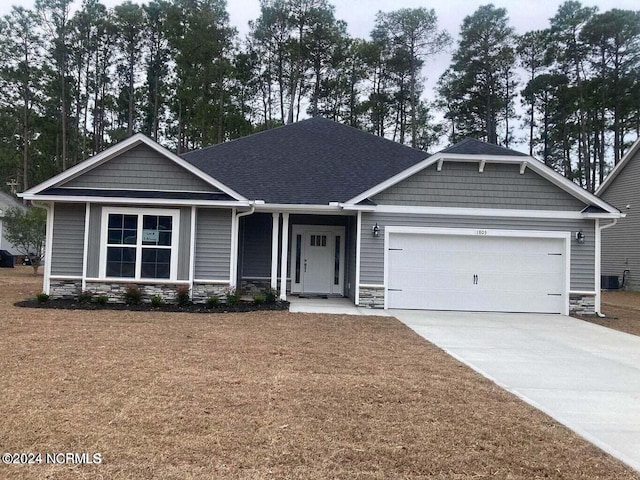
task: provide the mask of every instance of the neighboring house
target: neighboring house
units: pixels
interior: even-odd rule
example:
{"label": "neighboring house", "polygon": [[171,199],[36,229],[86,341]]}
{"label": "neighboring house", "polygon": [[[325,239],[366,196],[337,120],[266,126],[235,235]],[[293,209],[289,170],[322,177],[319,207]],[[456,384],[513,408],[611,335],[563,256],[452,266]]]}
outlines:
{"label": "neighboring house", "polygon": [[603,231],[602,240],[602,274],[616,276],[621,280],[624,276],[625,288],[640,290],[640,143],[639,138],[619,162],[596,191],[595,194],[627,215],[614,226]]}
{"label": "neighboring house", "polygon": [[14,245],[9,242],[5,237],[4,225],[3,218],[6,211],[11,208],[17,208],[25,211],[28,209],[24,205],[13,196],[3,192],[0,192],[0,250],[4,250],[9,252],[15,256],[23,254],[17,250]]}
{"label": "neighboring house", "polygon": [[190,286],[194,302],[230,288],[269,287],[279,290],[282,300],[290,294],[346,296],[359,305],[390,308],[566,313],[570,311],[599,311],[600,271],[600,228],[621,216],[618,210],[525,154],[469,139],[432,156],[385,139],[319,117],[177,156],[140,133],[24,193],[23,197],[48,207],[48,259],[43,289],[55,297],[75,294],[80,288],[118,297],[127,284],[140,284],[148,295],[173,296],[178,285]]}

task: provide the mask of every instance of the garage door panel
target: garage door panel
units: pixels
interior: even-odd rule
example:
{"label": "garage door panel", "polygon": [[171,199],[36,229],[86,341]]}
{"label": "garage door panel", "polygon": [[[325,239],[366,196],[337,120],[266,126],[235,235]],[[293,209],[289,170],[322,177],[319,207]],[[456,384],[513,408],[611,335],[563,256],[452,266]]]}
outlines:
{"label": "garage door panel", "polygon": [[387,305],[391,308],[429,309],[563,313],[566,300],[566,263],[563,238],[480,237],[476,236],[391,233],[389,237],[387,291]]}

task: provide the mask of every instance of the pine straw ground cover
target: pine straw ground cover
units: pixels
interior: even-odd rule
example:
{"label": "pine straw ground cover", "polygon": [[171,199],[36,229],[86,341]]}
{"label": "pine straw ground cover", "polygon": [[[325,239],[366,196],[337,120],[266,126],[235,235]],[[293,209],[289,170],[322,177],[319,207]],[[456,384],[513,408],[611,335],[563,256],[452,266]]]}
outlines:
{"label": "pine straw ground cover", "polygon": [[483,478],[624,479],[637,478],[634,472],[536,410],[492,384],[390,318],[290,314],[284,311],[213,315],[140,312],[34,310],[12,307],[12,302],[39,291],[41,278],[35,279],[25,270],[0,270],[0,450],[4,452],[101,452],[103,462],[97,465],[0,465],[0,478],[57,479],[99,478],[108,479],[157,479],[274,478],[310,479]]}
{"label": "pine straw ground cover", "polygon": [[589,317],[579,317],[579,318],[607,327],[627,333],[636,335],[640,335],[640,292],[628,291],[610,291],[602,293],[602,309],[607,318]]}

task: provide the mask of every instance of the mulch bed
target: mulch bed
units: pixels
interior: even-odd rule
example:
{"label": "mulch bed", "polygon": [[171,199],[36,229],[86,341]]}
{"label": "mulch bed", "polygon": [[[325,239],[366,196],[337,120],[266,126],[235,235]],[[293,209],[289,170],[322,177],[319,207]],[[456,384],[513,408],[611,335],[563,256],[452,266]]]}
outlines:
{"label": "mulch bed", "polygon": [[274,303],[265,303],[257,304],[253,302],[248,302],[242,301],[235,305],[222,304],[215,306],[209,306],[205,304],[194,304],[180,305],[168,303],[159,306],[155,306],[150,303],[131,304],[117,303],[112,303],[100,304],[96,302],[79,302],[75,300],[67,299],[52,299],[44,301],[39,301],[35,298],[14,303],[15,306],[20,307],[44,309],[87,310],[98,310],[141,311],[168,312],[175,313],[179,312],[188,313],[227,313],[234,312],[239,313],[257,311],[280,311],[289,309],[289,302],[285,301],[278,301]]}

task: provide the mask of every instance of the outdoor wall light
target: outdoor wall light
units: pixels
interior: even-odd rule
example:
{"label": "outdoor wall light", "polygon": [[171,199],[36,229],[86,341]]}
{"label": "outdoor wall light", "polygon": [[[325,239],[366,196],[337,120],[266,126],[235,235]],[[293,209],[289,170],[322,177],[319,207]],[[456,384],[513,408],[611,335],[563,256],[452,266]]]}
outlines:
{"label": "outdoor wall light", "polygon": [[376,223],[372,228],[372,233],[373,237],[379,237],[380,235],[380,229],[377,223],[376,221]]}
{"label": "outdoor wall light", "polygon": [[584,233],[580,230],[581,231],[576,232],[575,236],[576,240],[579,244],[583,244],[585,241],[585,237]]}

